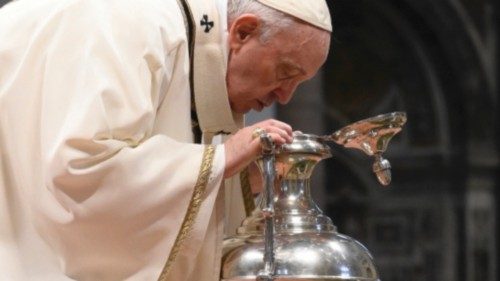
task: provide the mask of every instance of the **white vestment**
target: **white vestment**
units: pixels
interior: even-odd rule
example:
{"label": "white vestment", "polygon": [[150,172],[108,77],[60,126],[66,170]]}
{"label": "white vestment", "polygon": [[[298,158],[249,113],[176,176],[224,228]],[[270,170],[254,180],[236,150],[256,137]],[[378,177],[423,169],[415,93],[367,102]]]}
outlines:
{"label": "white vestment", "polygon": [[[157,280],[164,268],[169,268],[164,280],[214,281],[219,279],[224,203],[221,189],[225,160],[223,145],[193,144],[189,71],[190,67],[188,42],[183,13],[176,0],[18,0],[0,10],[0,280],[93,280]],[[234,117],[230,109],[225,86],[225,69],[221,35],[206,32],[201,20],[207,15],[206,23],[215,22],[214,33],[218,27],[217,11],[211,0],[194,0],[191,6],[196,32],[195,61],[194,85],[198,115],[205,143],[210,143],[213,136],[219,132],[233,133],[241,126],[240,117]]]}

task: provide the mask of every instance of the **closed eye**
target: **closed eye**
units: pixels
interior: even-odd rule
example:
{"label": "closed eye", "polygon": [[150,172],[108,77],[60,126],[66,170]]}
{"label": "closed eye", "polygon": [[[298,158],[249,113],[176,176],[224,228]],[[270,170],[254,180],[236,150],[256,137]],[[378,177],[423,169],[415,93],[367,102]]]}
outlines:
{"label": "closed eye", "polygon": [[281,80],[285,80],[294,78],[302,74],[299,70],[295,69],[293,70],[286,70],[279,74],[277,78],[277,79],[281,81]]}
{"label": "closed eye", "polygon": [[301,67],[293,62],[287,60],[283,60],[278,66],[277,73],[277,80],[285,80],[294,78],[301,75],[305,75],[306,74],[302,67]]}

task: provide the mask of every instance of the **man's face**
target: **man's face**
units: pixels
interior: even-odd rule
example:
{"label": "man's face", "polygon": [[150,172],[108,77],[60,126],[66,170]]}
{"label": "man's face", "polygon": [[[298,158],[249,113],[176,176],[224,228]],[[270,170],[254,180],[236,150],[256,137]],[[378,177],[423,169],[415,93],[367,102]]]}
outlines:
{"label": "man's face", "polygon": [[239,113],[245,113],[252,109],[259,111],[277,101],[282,104],[289,102],[296,88],[300,83],[313,77],[326,59],[328,53],[330,34],[307,24],[295,23],[285,31],[277,33],[264,44],[259,39],[260,33],[258,25],[258,18],[249,17],[248,21],[238,22],[238,18],[230,27],[229,42],[229,48],[230,52],[227,78],[228,95],[232,111]]}

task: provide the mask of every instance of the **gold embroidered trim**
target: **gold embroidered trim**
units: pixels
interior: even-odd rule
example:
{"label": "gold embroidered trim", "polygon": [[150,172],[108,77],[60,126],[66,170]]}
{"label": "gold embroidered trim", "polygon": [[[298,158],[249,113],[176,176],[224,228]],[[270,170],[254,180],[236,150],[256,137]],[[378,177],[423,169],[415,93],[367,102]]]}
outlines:
{"label": "gold embroidered trim", "polygon": [[244,204],[246,215],[246,216],[250,216],[253,211],[255,208],[254,196],[253,195],[249,178],[249,173],[248,168],[245,168],[240,174],[240,180],[242,193]]}
{"label": "gold embroidered trim", "polygon": [[202,197],[206,189],[211,172],[215,150],[215,146],[211,145],[205,147],[199,175],[187,211],[180,229],[166,263],[157,281],[165,281],[178,254],[182,246],[184,241],[189,235],[202,202]]}

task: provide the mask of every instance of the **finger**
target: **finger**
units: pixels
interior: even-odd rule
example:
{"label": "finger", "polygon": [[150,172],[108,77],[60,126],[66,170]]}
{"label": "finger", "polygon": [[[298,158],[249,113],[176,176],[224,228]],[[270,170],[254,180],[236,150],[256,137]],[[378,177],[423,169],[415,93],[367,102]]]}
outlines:
{"label": "finger", "polygon": [[292,136],[293,132],[293,131],[292,127],[288,124],[281,121],[276,120],[272,119],[271,120],[271,124],[276,127],[278,127],[283,130],[289,135]]}
{"label": "finger", "polygon": [[[262,153],[262,143],[260,137],[259,138],[255,138],[251,143],[249,148],[256,157]],[[277,133],[271,132],[267,132],[267,134],[271,139],[276,146],[280,146],[285,144],[287,143],[287,139],[281,135]]]}
{"label": "finger", "polygon": [[285,123],[276,120],[270,119],[263,122],[256,124],[255,128],[260,128],[270,133],[273,132],[279,134],[284,138],[286,139],[286,142],[291,143],[293,140],[293,134],[291,126]]}
{"label": "finger", "polygon": [[287,143],[287,139],[285,138],[281,135],[277,133],[272,132],[268,133],[268,134],[273,141],[275,145],[279,146],[283,145]]}
{"label": "finger", "polygon": [[277,127],[283,130],[289,135],[291,136],[293,132],[292,127],[288,124],[278,120],[273,119],[269,119],[262,122],[261,126],[270,127]]}
{"label": "finger", "polygon": [[293,139],[293,137],[292,136],[288,134],[288,132],[283,129],[279,127],[269,127],[265,130],[269,133],[273,133],[278,135],[285,140],[286,143],[291,143]]}

